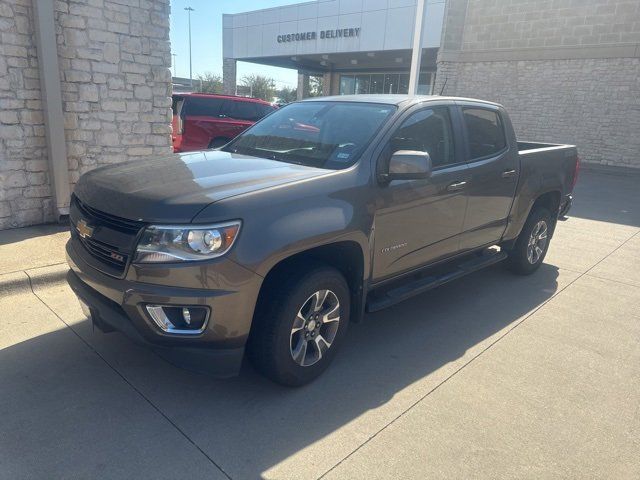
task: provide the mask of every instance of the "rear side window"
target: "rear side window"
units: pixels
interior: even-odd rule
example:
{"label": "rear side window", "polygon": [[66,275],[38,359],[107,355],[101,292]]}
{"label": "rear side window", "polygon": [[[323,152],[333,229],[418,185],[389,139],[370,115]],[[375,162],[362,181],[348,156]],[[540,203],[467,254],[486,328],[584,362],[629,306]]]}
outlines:
{"label": "rear side window", "polygon": [[256,102],[238,101],[229,100],[225,102],[223,109],[224,115],[231,118],[241,120],[254,121],[254,122],[260,119],[273,110],[271,106],[261,104]]}
{"label": "rear side window", "polygon": [[223,100],[217,98],[197,97],[187,97],[186,106],[183,110],[185,115],[190,116],[203,116],[216,117],[220,114],[220,110]]}
{"label": "rear side window", "polygon": [[173,115],[179,115],[183,103],[184,97],[178,96],[173,96],[172,99],[172,105]]}
{"label": "rear side window", "polygon": [[506,139],[503,124],[500,115],[495,111],[486,109],[472,108],[464,108],[463,112],[467,130],[470,154],[471,160],[492,156],[500,152],[506,148]]}

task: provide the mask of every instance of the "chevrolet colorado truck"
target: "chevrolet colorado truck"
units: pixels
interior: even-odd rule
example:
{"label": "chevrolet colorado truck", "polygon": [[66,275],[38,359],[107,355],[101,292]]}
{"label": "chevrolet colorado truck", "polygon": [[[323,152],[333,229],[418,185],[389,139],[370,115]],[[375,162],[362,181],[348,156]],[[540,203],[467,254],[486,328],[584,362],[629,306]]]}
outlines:
{"label": "chevrolet colorado truck", "polygon": [[365,313],[378,310],[502,260],[517,274],[531,274],[542,264],[558,221],[570,209],[579,163],[575,146],[518,142],[505,108],[487,101],[439,96],[360,95],[309,99],[289,105],[270,114],[221,148],[98,168],[82,176],[75,188],[70,211],[71,237],[66,247],[70,271],[67,279],[94,325],[103,331],[120,331],[178,366],[222,376],[236,375],[246,354],[257,370],[279,383],[294,386],[310,382],[326,369],[342,344],[348,324],[361,321]]}

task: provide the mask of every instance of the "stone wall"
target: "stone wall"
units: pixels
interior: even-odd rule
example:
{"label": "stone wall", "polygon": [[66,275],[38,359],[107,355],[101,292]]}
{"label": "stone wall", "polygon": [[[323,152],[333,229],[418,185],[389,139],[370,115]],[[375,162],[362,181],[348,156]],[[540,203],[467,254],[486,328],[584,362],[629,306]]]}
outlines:
{"label": "stone wall", "polygon": [[52,220],[53,213],[49,181],[37,55],[33,33],[33,11],[29,0],[0,0],[0,229]]}
{"label": "stone wall", "polygon": [[[82,173],[101,165],[116,163],[171,151],[171,89],[169,27],[169,0],[55,0],[55,21],[70,184],[75,184]],[[2,36],[0,47],[0,229],[40,223],[54,220],[48,174],[48,168],[31,0],[0,0],[0,32]]]}
{"label": "stone wall", "polygon": [[590,59],[456,63],[443,62],[439,64],[435,91],[439,92],[445,79],[448,79],[444,94],[485,99],[503,104],[509,112],[519,139],[524,140],[577,144],[582,161],[589,163],[640,168],[640,59],[614,58],[610,59]]}
{"label": "stone wall", "polygon": [[237,60],[229,58],[223,58],[223,93],[230,95],[235,95],[236,93]]}
{"label": "stone wall", "polygon": [[640,84],[640,1],[633,0],[448,0],[441,49],[438,56],[438,72],[434,91],[439,92],[446,79],[445,94],[486,99],[503,104],[509,111],[519,138],[534,141],[575,143],[584,162],[597,164],[640,168]]}
{"label": "stone wall", "polygon": [[464,35],[462,41],[463,50],[479,50],[501,48],[513,48],[592,45],[602,45],[620,43],[640,43],[640,1],[634,0],[455,0],[460,3],[468,3],[464,25]]}

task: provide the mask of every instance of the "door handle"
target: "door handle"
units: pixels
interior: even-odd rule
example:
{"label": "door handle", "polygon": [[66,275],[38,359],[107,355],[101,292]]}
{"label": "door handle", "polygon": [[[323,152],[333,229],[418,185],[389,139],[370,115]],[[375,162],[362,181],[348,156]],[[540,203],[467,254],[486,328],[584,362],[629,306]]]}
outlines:
{"label": "door handle", "polygon": [[447,190],[450,191],[458,191],[464,189],[467,183],[466,181],[460,181],[451,184],[447,186]]}
{"label": "door handle", "polygon": [[516,170],[514,169],[510,169],[512,170],[507,170],[503,172],[501,176],[506,179],[511,178],[516,176]]}

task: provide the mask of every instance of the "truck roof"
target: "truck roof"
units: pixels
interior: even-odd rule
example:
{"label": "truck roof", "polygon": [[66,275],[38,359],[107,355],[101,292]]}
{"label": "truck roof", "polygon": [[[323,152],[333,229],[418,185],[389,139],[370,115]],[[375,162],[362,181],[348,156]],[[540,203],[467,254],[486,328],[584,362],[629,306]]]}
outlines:
{"label": "truck roof", "polygon": [[447,100],[456,101],[456,100],[469,102],[482,103],[495,106],[500,106],[500,104],[483,100],[470,98],[434,95],[418,95],[394,94],[359,94],[357,95],[341,95],[333,96],[308,98],[302,101],[306,101],[354,102],[377,103],[393,105],[399,105],[407,102]]}
{"label": "truck roof", "polygon": [[259,103],[267,105],[271,105],[271,103],[262,99],[237,95],[223,94],[210,93],[192,92],[175,92],[172,97],[190,97],[211,98],[228,99],[232,100]]}

